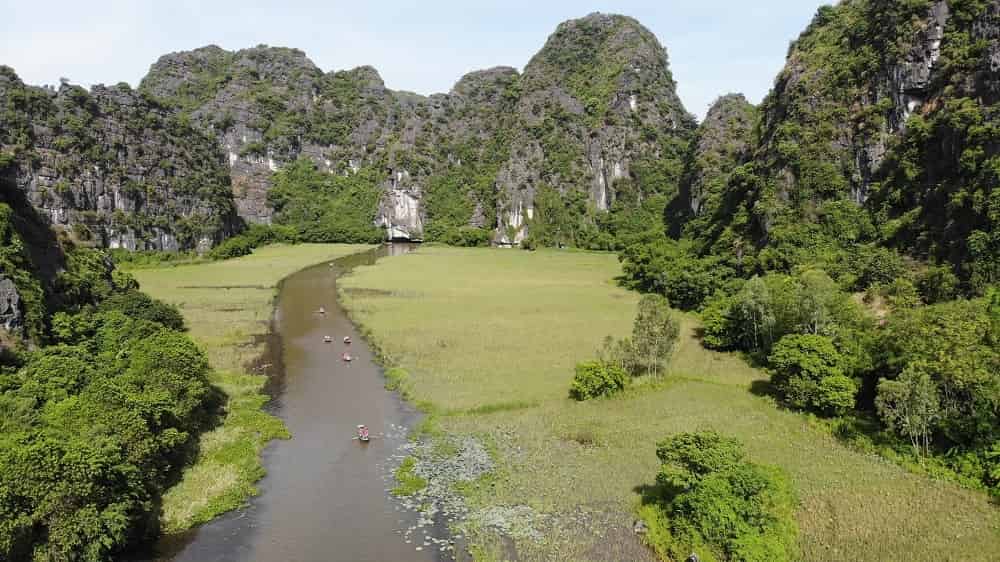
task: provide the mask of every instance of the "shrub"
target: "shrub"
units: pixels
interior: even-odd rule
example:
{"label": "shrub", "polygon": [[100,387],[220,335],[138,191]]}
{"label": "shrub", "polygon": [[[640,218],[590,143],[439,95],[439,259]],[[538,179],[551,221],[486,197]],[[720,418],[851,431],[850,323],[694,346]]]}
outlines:
{"label": "shrub", "polygon": [[249,255],[256,246],[250,239],[242,236],[237,236],[228,239],[212,249],[208,254],[209,259],[216,260],[224,260]]}
{"label": "shrub", "polygon": [[917,290],[925,303],[930,304],[952,300],[958,295],[959,285],[958,277],[948,268],[943,266],[937,266],[929,268],[918,276],[917,283]]}
{"label": "shrub", "polygon": [[874,284],[887,285],[907,273],[902,257],[895,251],[880,247],[865,247],[866,251],[860,252],[856,259],[857,280],[855,290],[863,290]]}
{"label": "shrub", "polygon": [[810,334],[784,336],[774,347],[768,359],[771,372],[771,380],[775,387],[790,405],[802,409],[810,409],[828,415],[843,415],[853,406],[857,387],[853,380],[844,376],[842,367],[844,360],[829,337]]}
{"label": "shrub", "polygon": [[490,231],[485,229],[468,226],[464,226],[459,228],[448,229],[442,237],[442,241],[446,244],[454,246],[471,247],[482,247],[489,246],[491,235]]}
{"label": "shrub", "polygon": [[706,560],[776,561],[791,560],[795,554],[796,525],[794,521],[795,497],[787,478],[780,469],[747,462],[739,442],[710,431],[678,434],[657,444],[657,455],[662,464],[657,479],[660,489],[651,506],[659,512],[650,514],[650,503],[643,510],[654,546],[662,556],[681,561],[694,550]]}
{"label": "shrub", "polygon": [[159,323],[168,328],[180,331],[185,329],[184,319],[178,309],[174,306],[153,298],[137,290],[111,296],[100,304],[99,310],[104,311],[117,310],[134,319],[146,320]]}
{"label": "shrub", "polygon": [[624,389],[627,385],[628,375],[621,367],[607,362],[595,361],[577,364],[569,395],[575,400],[582,401],[613,394]]}
{"label": "shrub", "polygon": [[734,349],[738,342],[733,341],[731,335],[733,331],[731,315],[734,302],[734,298],[724,295],[720,295],[708,301],[701,313],[702,327],[702,343],[707,349],[724,350]]}

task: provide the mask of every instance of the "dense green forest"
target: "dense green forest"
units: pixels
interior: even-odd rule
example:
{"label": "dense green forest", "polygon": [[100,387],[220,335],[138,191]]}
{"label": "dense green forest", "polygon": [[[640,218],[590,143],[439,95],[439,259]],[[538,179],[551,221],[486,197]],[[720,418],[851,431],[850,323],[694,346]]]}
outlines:
{"label": "dense green forest", "polygon": [[218,403],[207,381],[208,361],[184,332],[184,321],[175,308],[144,295],[133,278],[115,269],[107,253],[52,239],[55,235],[29,213],[23,214],[0,202],[0,276],[12,276],[23,296],[25,322],[18,334],[5,334],[0,346],[0,558],[7,560],[103,560],[158,534],[160,497],[193,451],[196,434],[210,423]]}

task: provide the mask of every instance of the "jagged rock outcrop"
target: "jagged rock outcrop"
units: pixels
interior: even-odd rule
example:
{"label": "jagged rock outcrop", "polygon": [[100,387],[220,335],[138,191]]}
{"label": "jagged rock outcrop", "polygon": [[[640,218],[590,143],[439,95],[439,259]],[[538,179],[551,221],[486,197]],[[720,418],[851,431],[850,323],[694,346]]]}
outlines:
{"label": "jagged rock outcrop", "polygon": [[503,91],[517,75],[515,70],[505,67],[472,73],[459,81],[451,93],[427,97],[387,89],[375,68],[365,67],[323,74],[300,50],[261,46],[231,53],[214,46],[165,56],[153,65],[140,90],[183,110],[199,127],[216,133],[228,156],[239,215],[249,222],[268,223],[273,217],[267,198],[272,172],[294,159],[304,156],[329,173],[353,174],[365,166],[380,169],[382,201],[373,220],[393,238],[421,239],[427,210],[422,202],[430,177],[467,164],[468,156],[479,158],[497,126]]}
{"label": "jagged rock outcrop", "polygon": [[89,91],[64,83],[57,90],[25,86],[9,67],[0,67],[0,161],[6,170],[0,178],[4,189],[21,190],[28,201],[55,225],[64,228],[78,240],[114,247],[167,250],[209,247],[237,229],[227,171],[215,141],[189,125],[171,111],[131,90],[125,83],[112,87],[96,86]]}
{"label": "jagged rock outcrop", "polygon": [[745,163],[750,159],[753,128],[756,117],[756,108],[741,94],[728,94],[717,99],[710,108],[705,118],[696,131],[687,156],[678,195],[671,203],[668,209],[668,226],[674,236],[684,235],[696,239],[710,237],[709,231],[720,222],[719,214],[727,212],[724,206],[730,176],[736,167]]}
{"label": "jagged rock outcrop", "polygon": [[720,237],[728,237],[722,247],[770,248],[771,255],[808,254],[829,241],[844,243],[881,242],[894,245],[918,258],[949,262],[976,287],[1000,278],[1000,237],[995,235],[1000,217],[988,201],[995,201],[1000,180],[996,165],[999,146],[997,128],[1000,54],[998,0],[959,3],[933,0],[900,3],[847,0],[820,9],[810,25],[790,47],[785,67],[760,107],[760,123],[751,141],[751,158],[727,181],[727,205],[707,229],[693,228],[702,248],[719,247]]}
{"label": "jagged rock outcrop", "polygon": [[0,328],[13,333],[19,332],[23,324],[23,312],[20,295],[14,282],[6,277],[0,276]]}
{"label": "jagged rock outcrop", "polygon": [[[597,13],[561,24],[539,53],[528,64],[519,85],[520,94],[516,105],[511,155],[498,172],[499,201],[497,239],[502,244],[519,243],[527,234],[530,224],[548,221],[556,209],[543,210],[535,217],[539,191],[554,190],[565,200],[566,194],[585,193],[590,204],[599,211],[608,211],[619,197],[620,182],[629,182],[636,199],[660,190],[675,189],[683,147],[695,123],[677,97],[665,50],[648,30],[629,17]],[[550,242],[575,242],[558,237]]]}
{"label": "jagged rock outcrop", "polygon": [[275,170],[304,157],[325,173],[377,177],[378,205],[357,209],[393,239],[448,239],[464,229],[494,232],[494,241],[517,244],[532,230],[546,243],[581,244],[578,230],[596,231],[598,214],[656,193],[676,193],[685,144],[694,124],[677,97],[664,50],[653,35],[631,17],[595,14],[561,24],[520,77],[514,68],[501,67],[468,73],[448,93],[425,96],[389,90],[373,67],[323,73],[300,50],[263,46],[231,52],[215,46],[165,55],[155,62],[135,93],[125,85],[84,90],[64,84],[58,91],[24,86],[8,68],[0,76],[0,99],[7,108],[0,122],[4,154],[18,153],[14,182],[51,221],[105,245],[135,249],[172,249],[209,246],[245,223],[282,222],[269,198]]}
{"label": "jagged rock outcrop", "polygon": [[186,114],[195,125],[216,135],[227,154],[237,208],[245,221],[266,223],[274,219],[267,198],[273,170],[303,156],[330,173],[352,174],[367,166],[379,170],[382,198],[373,220],[392,238],[420,239],[429,227],[433,238],[461,226],[495,228],[498,242],[520,242],[534,216],[534,195],[541,186],[559,194],[582,193],[596,211],[607,211],[617,198],[616,182],[633,180],[638,194],[653,189],[676,189],[676,177],[667,177],[672,186],[663,186],[663,168],[679,168],[680,148],[694,124],[676,96],[664,49],[650,32],[628,17],[594,14],[562,25],[528,66],[523,77],[507,66],[474,72],[460,79],[449,93],[426,97],[387,89],[375,70],[369,67],[324,74],[298,50],[262,46],[232,53],[213,46],[162,57],[152,68],[139,89]]}

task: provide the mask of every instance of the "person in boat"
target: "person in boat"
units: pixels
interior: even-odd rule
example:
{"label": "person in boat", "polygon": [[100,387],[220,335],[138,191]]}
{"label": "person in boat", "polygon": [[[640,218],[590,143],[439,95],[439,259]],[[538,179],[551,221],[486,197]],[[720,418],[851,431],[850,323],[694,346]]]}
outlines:
{"label": "person in boat", "polygon": [[370,437],[368,428],[364,425],[358,425],[358,439],[362,441],[369,441]]}
{"label": "person in boat", "polygon": [[351,355],[347,352],[345,351],[342,355],[342,360],[348,362],[350,362],[352,359]]}
{"label": "person in boat", "polygon": [[318,313],[321,314],[325,314],[325,308],[321,306],[320,308],[319,306]]}
{"label": "person in boat", "polygon": [[333,342],[332,341],[332,337],[328,335],[326,336],[324,336],[323,341],[327,343]]}
{"label": "person in boat", "polygon": [[346,344],[350,344],[351,343],[351,339],[349,336],[345,336],[342,341]]}

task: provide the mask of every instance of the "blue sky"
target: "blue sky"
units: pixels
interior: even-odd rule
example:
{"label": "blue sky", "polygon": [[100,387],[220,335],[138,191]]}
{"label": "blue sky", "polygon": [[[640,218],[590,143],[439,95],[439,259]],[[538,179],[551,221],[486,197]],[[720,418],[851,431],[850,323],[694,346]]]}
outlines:
{"label": "blue sky", "polygon": [[464,72],[503,64],[521,69],[560,22],[595,11],[632,15],[653,31],[667,49],[680,95],[687,109],[701,118],[716,96],[737,90],[756,103],[766,94],[783,63],[789,42],[808,24],[817,7],[828,2],[813,0],[663,0],[629,1],[507,0],[502,2],[321,0],[273,2],[173,0],[166,2],[107,0],[97,2],[25,0],[0,0],[0,63],[12,66],[26,83],[56,84],[61,76],[82,84],[129,82],[135,86],[159,55],[214,43],[230,50],[261,44],[301,48],[323,70],[338,70],[368,64],[377,68],[390,88],[426,93],[447,91]]}

